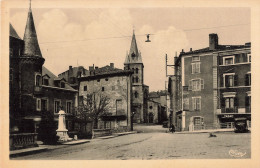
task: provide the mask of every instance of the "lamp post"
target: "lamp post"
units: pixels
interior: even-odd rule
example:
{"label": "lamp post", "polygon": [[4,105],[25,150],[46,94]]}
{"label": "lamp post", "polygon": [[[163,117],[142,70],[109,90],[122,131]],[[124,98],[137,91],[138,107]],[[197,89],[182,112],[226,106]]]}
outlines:
{"label": "lamp post", "polygon": [[132,113],[131,111],[131,131],[133,131],[133,119],[135,114],[134,110]]}

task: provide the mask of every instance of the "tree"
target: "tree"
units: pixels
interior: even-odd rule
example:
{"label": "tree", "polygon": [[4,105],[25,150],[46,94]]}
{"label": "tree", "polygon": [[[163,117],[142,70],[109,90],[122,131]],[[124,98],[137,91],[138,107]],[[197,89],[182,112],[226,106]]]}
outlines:
{"label": "tree", "polygon": [[109,111],[108,104],[109,106],[110,99],[106,96],[104,94],[98,93],[91,93],[93,94],[89,94],[83,98],[82,102],[80,102],[77,111],[77,118],[81,119],[82,121],[86,123],[90,121],[94,122],[93,123],[93,128],[97,128],[98,124],[98,119],[99,121],[100,117],[105,116],[110,114]]}

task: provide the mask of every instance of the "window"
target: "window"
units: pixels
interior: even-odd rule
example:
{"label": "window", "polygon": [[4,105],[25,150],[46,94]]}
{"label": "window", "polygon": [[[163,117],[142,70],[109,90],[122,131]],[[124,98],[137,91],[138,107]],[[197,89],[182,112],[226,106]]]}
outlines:
{"label": "window", "polygon": [[37,111],[41,111],[41,99],[37,98],[36,101],[36,109]]}
{"label": "window", "polygon": [[247,54],[248,60],[248,62],[251,62],[251,53],[249,54]]}
{"label": "window", "polygon": [[44,80],[43,78],[43,85],[44,85],[48,86],[49,84],[49,80],[45,78]]}
{"label": "window", "polygon": [[135,81],[135,77],[132,77],[132,83],[136,82]]}
{"label": "window", "polygon": [[233,74],[235,73],[231,73],[229,74],[223,74],[224,82],[224,87],[233,87],[237,85],[237,75]]}
{"label": "window", "polygon": [[138,99],[138,92],[136,90],[134,94],[136,99],[137,97]]}
{"label": "window", "polygon": [[130,55],[133,57],[135,57],[135,54],[133,53]]}
{"label": "window", "polygon": [[201,97],[192,97],[193,109],[193,110],[197,111],[201,109]]}
{"label": "window", "polygon": [[136,83],[140,82],[139,81],[139,78],[137,76],[136,78]]}
{"label": "window", "polygon": [[204,89],[204,80],[202,79],[193,79],[195,80],[190,80],[189,85],[189,90],[196,91],[201,91],[199,90]]}
{"label": "window", "polygon": [[41,77],[38,73],[35,78],[36,82],[35,80],[35,86],[40,86],[40,83]]}
{"label": "window", "polygon": [[118,100],[116,100],[116,114],[118,114],[122,112],[122,100],[120,99]]}
{"label": "window", "polygon": [[66,104],[66,113],[71,113],[72,107],[72,102],[71,101],[67,101]]}
{"label": "window", "polygon": [[54,100],[54,112],[57,113],[58,113],[61,107],[61,101],[59,100]]}
{"label": "window", "polygon": [[192,74],[199,73],[200,73],[200,62],[196,62],[191,64],[192,66]]}
{"label": "window", "polygon": [[201,118],[199,117],[194,117],[194,125],[197,126],[201,125]]}
{"label": "window", "polygon": [[251,84],[251,73],[247,73],[245,76],[245,86],[250,86]]}
{"label": "window", "polygon": [[233,109],[234,107],[234,97],[226,97],[225,100],[225,108],[228,109]]}
{"label": "window", "polygon": [[185,110],[189,110],[189,98],[184,98],[183,101],[183,109]]}
{"label": "window", "polygon": [[139,69],[137,68],[136,68],[136,72],[137,74]]}
{"label": "window", "polygon": [[41,99],[41,110],[44,111],[48,111],[48,100],[46,97],[45,99]]}
{"label": "window", "polygon": [[102,91],[105,91],[105,89],[106,88],[102,87]]}
{"label": "window", "polygon": [[196,61],[200,61],[200,57],[198,56],[193,56],[192,58],[192,62]]}
{"label": "window", "polygon": [[87,86],[84,86],[84,91],[87,91]]}
{"label": "window", "polygon": [[61,82],[61,88],[65,88],[65,83],[63,82]]}
{"label": "window", "polygon": [[223,57],[223,64],[226,65],[230,65],[234,64],[234,56],[229,56],[231,57]]}

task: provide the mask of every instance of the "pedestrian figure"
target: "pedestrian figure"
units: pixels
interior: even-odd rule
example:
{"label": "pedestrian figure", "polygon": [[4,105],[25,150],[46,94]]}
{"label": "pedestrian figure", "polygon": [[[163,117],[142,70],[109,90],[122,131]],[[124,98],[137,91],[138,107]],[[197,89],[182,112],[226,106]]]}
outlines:
{"label": "pedestrian figure", "polygon": [[174,133],[175,131],[175,127],[173,123],[171,126],[171,132]]}

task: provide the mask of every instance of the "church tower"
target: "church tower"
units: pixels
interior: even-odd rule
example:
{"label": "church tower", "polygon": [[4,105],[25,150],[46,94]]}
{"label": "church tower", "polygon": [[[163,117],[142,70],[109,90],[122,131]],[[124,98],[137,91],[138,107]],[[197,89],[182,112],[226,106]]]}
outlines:
{"label": "church tower", "polygon": [[144,121],[144,77],[143,73],[144,67],[142,60],[142,57],[140,51],[138,51],[138,49],[136,41],[135,33],[133,31],[133,34],[130,49],[129,53],[126,56],[126,58],[124,64],[124,69],[127,70],[131,70],[134,72],[132,76],[132,112],[134,112],[133,122],[139,123],[143,123]]}

